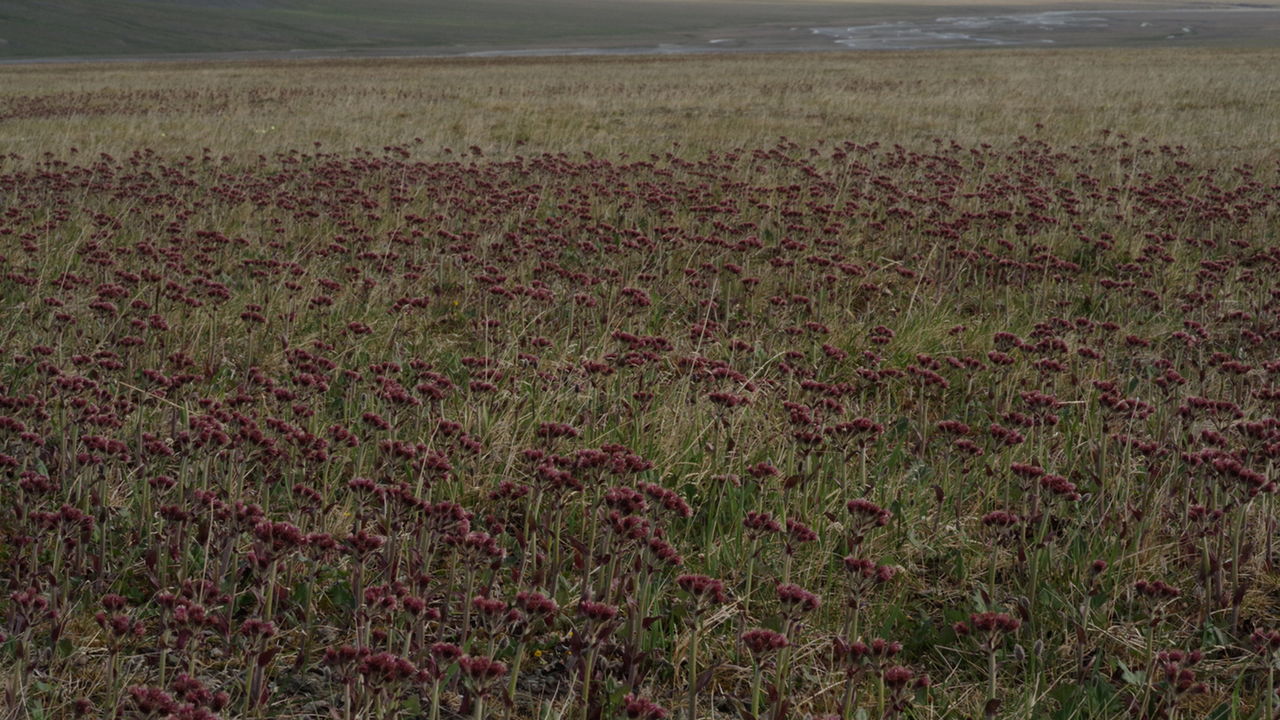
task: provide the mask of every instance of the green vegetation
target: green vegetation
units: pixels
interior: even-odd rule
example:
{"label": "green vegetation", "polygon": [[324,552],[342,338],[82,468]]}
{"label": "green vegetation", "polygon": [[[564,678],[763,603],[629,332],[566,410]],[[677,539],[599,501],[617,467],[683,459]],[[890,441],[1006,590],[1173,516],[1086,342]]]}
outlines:
{"label": "green vegetation", "polygon": [[1280,633],[1277,465],[1280,450],[1280,77],[1274,51],[972,52],[687,58],[42,65],[0,68],[0,586],[0,714],[19,720],[72,717],[385,719],[600,718],[962,720],[1275,719]]}

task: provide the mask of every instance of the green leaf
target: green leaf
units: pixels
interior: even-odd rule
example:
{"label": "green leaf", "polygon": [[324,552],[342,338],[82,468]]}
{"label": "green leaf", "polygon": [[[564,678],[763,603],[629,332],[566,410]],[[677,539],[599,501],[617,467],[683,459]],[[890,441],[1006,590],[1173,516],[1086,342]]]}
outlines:
{"label": "green leaf", "polygon": [[923,462],[917,462],[909,469],[905,479],[907,482],[918,483],[922,484],[934,476],[934,471],[931,466]]}
{"label": "green leaf", "polygon": [[1224,647],[1228,647],[1232,641],[1228,633],[1224,631],[1221,627],[1212,626],[1207,629],[1206,634],[1213,639],[1215,645]]}
{"label": "green leaf", "polygon": [[1225,702],[1213,709],[1209,714],[1205,716],[1205,720],[1228,720],[1229,718],[1236,717],[1235,711],[1236,707],[1231,702]]}
{"label": "green leaf", "polygon": [[1050,699],[1065,707],[1069,699],[1070,699],[1080,691],[1080,687],[1072,684],[1061,684],[1051,689],[1045,696]]}
{"label": "green leaf", "polygon": [[326,596],[335,607],[354,610],[356,606],[355,599],[350,589],[349,583],[345,582],[334,583],[326,592]]}
{"label": "green leaf", "polygon": [[1117,660],[1117,665],[1121,671],[1122,679],[1127,683],[1136,685],[1145,683],[1146,675],[1145,671],[1131,671],[1123,661]]}
{"label": "green leaf", "polygon": [[1047,695],[1047,699],[1056,702],[1059,710],[1050,716],[1053,720],[1083,720],[1096,717],[1118,717],[1121,712],[1121,706],[1114,687],[1104,681],[1083,686],[1063,684],[1053,689]]}
{"label": "green leaf", "polygon": [[301,604],[306,602],[310,593],[310,583],[305,581],[297,584],[294,588],[290,595],[290,601],[294,603]]}
{"label": "green leaf", "polygon": [[630,690],[626,686],[619,684],[610,689],[609,698],[609,705],[616,708],[621,706],[623,703],[623,699]]}

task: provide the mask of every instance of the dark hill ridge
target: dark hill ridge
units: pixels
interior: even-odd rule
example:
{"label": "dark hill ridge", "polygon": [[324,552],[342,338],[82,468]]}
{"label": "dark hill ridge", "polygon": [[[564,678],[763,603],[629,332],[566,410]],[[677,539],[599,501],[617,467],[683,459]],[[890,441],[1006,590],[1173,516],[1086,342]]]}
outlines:
{"label": "dark hill ridge", "polygon": [[491,54],[592,51],[658,52],[843,49],[903,50],[959,46],[1163,46],[1173,44],[1223,47],[1273,45],[1280,41],[1280,5],[1181,4],[1137,1],[1054,4],[989,0],[987,5],[964,5],[943,0],[889,4],[843,0],[117,0],[13,0],[0,6],[0,62],[55,58],[237,57],[236,53],[298,58],[321,56]]}
{"label": "dark hill ridge", "polygon": [[573,43],[614,44],[643,41],[651,43],[676,38],[677,34],[774,23],[827,23],[848,15],[848,7],[830,3],[719,2],[712,0],[657,2],[650,0],[291,0],[114,0],[108,4],[93,0],[20,0],[0,8],[0,58],[28,58],[70,56],[135,56],[159,54],[334,49],[502,47]]}

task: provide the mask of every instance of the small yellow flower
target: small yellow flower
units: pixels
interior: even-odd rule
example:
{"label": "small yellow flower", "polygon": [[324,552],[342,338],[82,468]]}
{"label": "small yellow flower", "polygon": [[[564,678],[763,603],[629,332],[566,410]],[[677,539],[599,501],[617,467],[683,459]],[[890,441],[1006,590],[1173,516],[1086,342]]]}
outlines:
{"label": "small yellow flower", "polygon": [[541,658],[543,654],[541,650],[535,650],[533,654],[535,658]]}

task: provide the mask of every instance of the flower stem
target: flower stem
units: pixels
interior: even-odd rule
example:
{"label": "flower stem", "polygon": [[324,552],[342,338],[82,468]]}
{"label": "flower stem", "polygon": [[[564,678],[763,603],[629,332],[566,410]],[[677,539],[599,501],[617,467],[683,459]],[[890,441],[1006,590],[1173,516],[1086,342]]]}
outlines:
{"label": "flower stem", "polygon": [[697,679],[698,678],[696,661],[697,657],[698,629],[698,617],[695,611],[693,618],[690,641],[689,672],[688,720],[697,720],[696,711]]}
{"label": "flower stem", "polygon": [[752,717],[759,718],[760,691],[763,675],[763,668],[760,662],[757,661],[753,677],[752,694]]}
{"label": "flower stem", "polygon": [[877,675],[877,703],[878,717],[882,719],[886,717],[885,712],[885,691],[884,670],[882,667],[880,671]]}
{"label": "flower stem", "polygon": [[587,650],[585,661],[585,672],[583,680],[582,701],[582,720],[587,720],[589,716],[590,704],[590,686],[594,662],[596,651],[594,647]]}
{"label": "flower stem", "polygon": [[988,701],[996,699],[997,670],[996,651],[995,646],[988,648],[988,688],[987,697]]}
{"label": "flower stem", "polygon": [[504,716],[505,720],[510,720],[514,709],[514,700],[521,663],[526,644],[522,636],[517,646],[510,673],[511,677],[508,688],[508,697],[509,699]]}
{"label": "flower stem", "polygon": [[1147,707],[1154,681],[1154,639],[1155,629],[1154,625],[1149,624],[1147,630],[1146,657],[1146,667],[1142,699],[1139,709],[1140,713]]}

